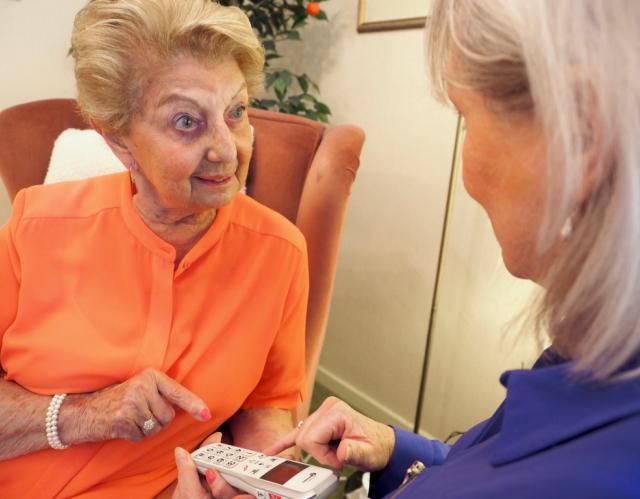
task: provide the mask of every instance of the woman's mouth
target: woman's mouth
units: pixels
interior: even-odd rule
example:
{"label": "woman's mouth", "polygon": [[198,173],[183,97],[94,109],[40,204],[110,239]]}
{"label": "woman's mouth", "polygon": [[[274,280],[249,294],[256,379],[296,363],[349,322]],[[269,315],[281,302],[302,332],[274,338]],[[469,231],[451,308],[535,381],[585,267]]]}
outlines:
{"label": "woman's mouth", "polygon": [[233,176],[231,175],[199,175],[193,177],[206,185],[215,186],[223,186],[230,182]]}

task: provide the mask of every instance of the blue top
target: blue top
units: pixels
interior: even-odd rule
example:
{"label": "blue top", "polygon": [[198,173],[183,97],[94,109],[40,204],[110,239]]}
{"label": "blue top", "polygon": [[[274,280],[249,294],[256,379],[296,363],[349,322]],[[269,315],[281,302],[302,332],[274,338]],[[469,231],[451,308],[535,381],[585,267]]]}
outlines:
{"label": "blue top", "polygon": [[[640,498],[640,380],[636,379],[607,384],[597,384],[578,379],[570,371],[570,364],[548,350],[530,370],[506,371],[499,380],[507,389],[506,399],[491,418],[466,432],[453,447],[395,428],[396,444],[390,463],[385,469],[372,475],[371,497],[427,498],[431,499],[486,498],[496,499],[581,498]],[[421,460],[428,468],[404,487],[399,488],[407,467],[415,460]]]}

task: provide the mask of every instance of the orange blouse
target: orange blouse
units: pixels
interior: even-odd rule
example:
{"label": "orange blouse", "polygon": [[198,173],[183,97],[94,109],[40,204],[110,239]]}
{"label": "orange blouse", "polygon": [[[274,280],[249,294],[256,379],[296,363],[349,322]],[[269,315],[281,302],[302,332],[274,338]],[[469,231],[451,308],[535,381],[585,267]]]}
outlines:
{"label": "orange blouse", "polygon": [[152,497],[176,478],[173,450],[178,445],[191,450],[240,408],[276,407],[293,408],[298,401],[304,382],[304,329],[308,289],[307,259],[304,238],[293,224],[245,195],[237,195],[233,202],[219,210],[211,227],[174,271],[175,249],[155,235],[134,211],[129,176],[124,173],[75,182],[32,187],[18,193],[9,222],[0,231],[0,362],[6,378],[37,394],[92,392],[127,379],[149,366],[161,370],[201,397],[212,411],[212,420],[201,424],[179,409],[174,421],[160,433],[135,444],[121,439],[75,446],[63,451],[48,449],[0,462],[0,497]]}

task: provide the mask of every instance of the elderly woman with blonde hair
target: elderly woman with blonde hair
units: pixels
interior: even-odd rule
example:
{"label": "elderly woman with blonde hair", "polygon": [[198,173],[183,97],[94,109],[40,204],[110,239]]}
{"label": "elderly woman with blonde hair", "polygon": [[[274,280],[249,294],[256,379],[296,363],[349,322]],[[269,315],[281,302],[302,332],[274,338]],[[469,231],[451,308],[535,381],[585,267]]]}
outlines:
{"label": "elderly woman with blonde hair", "polygon": [[464,187],[483,206],[490,220],[509,272],[536,282],[544,288],[540,300],[531,310],[534,328],[547,333],[552,345],[530,370],[506,371],[499,380],[506,388],[506,398],[493,416],[465,433],[452,447],[368,419],[337,399],[331,399],[269,451],[278,451],[296,443],[323,462],[339,468],[347,463],[372,473],[371,497],[531,499],[536,498],[640,498],[640,256],[640,85],[638,81],[640,62],[640,3],[634,0],[608,2],[597,0],[435,0],[429,25],[428,50],[432,79],[441,97],[448,98],[464,117],[467,129],[463,152]]}
{"label": "elderly woman with blonde hair", "polygon": [[[304,330],[308,289],[305,239],[289,221],[238,192],[245,183],[252,147],[252,131],[246,114],[250,94],[261,86],[264,57],[262,47],[241,10],[205,0],[91,0],[76,16],[72,42],[80,109],[129,171],[76,182],[31,187],[17,194],[9,222],[0,230],[0,275],[3,281],[0,308],[0,359],[4,376],[0,383],[0,495],[4,497],[152,497],[176,480],[174,449],[179,459],[208,439],[220,439],[214,430],[227,421],[235,444],[260,450],[292,429],[291,410],[298,402],[304,381]],[[218,484],[219,496],[233,492]]]}

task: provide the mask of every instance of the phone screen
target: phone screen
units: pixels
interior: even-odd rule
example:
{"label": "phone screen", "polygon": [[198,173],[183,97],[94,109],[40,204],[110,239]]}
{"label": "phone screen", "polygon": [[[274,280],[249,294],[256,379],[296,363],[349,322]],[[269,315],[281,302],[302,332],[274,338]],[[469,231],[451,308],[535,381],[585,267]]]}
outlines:
{"label": "phone screen", "polygon": [[310,466],[292,461],[285,461],[267,472],[265,475],[261,476],[262,479],[278,484],[282,485],[285,483],[298,473]]}

